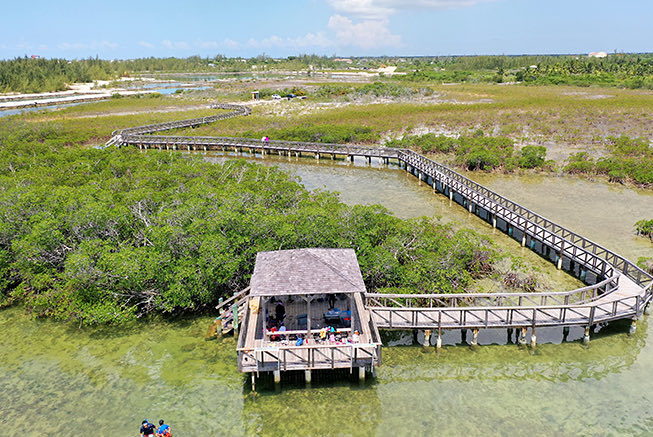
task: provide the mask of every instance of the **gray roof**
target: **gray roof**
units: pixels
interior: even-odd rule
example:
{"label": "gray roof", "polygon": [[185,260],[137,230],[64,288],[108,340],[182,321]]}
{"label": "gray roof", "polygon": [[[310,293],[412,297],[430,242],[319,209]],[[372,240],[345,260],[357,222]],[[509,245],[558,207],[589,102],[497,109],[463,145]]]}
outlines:
{"label": "gray roof", "polygon": [[331,293],[344,293],[365,292],[365,287],[354,249],[336,249],[308,248],[301,249],[261,252],[257,254],[255,267],[250,283],[252,296],[301,295]]}

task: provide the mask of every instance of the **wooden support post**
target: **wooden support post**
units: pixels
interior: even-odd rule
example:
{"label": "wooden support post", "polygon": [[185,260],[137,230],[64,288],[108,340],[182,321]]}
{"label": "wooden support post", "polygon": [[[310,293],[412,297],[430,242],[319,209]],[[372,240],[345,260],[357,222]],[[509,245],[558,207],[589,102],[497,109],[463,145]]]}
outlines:
{"label": "wooden support post", "polygon": [[273,375],[275,386],[277,386],[279,385],[281,381],[281,377],[280,370],[274,370],[273,373]]}
{"label": "wooden support post", "polygon": [[312,374],[311,376],[311,371],[312,370],[309,369],[305,370],[305,380],[306,384],[310,385],[311,384]]}
{"label": "wooden support post", "polygon": [[473,213],[474,205],[470,198],[468,201],[469,205],[468,209],[470,213]]}
{"label": "wooden support post", "polygon": [[203,149],[206,153],[207,149],[207,146],[205,145],[204,144]]}
{"label": "wooden support post", "polygon": [[365,367],[364,366],[360,366],[358,369],[358,377],[360,382],[361,382],[365,381],[366,375]]}
{"label": "wooden support post", "polygon": [[453,200],[453,196],[454,194],[452,189],[451,188],[450,186],[449,189],[449,198],[451,202]]}
{"label": "wooden support post", "polygon": [[438,334],[436,342],[436,350],[440,350],[442,348],[442,344],[441,329],[438,329]]}
{"label": "wooden support post", "polygon": [[535,327],[532,327],[531,343],[531,347],[534,348],[536,347],[536,340],[537,342],[535,331]]}
{"label": "wooden support post", "polygon": [[512,343],[512,338],[513,330],[512,328],[508,328],[507,331],[507,343]]}
{"label": "wooden support post", "polygon": [[557,267],[558,271],[562,269],[562,261],[564,249],[564,240],[561,244],[561,249],[558,254]]}
{"label": "wooden support post", "polygon": [[352,333],[356,330],[355,322],[356,324],[355,315],[356,311],[354,311],[355,301],[355,297],[351,294],[348,295],[349,305],[349,310],[351,311],[350,322]]}
{"label": "wooden support post", "polygon": [[367,163],[370,164],[371,164],[371,156],[367,156],[366,159]]}
{"label": "wooden support post", "polygon": [[635,317],[632,321],[631,325],[629,329],[629,334],[631,335],[635,334],[637,326],[637,320]]}
{"label": "wooden support post", "polygon": [[524,247],[525,247],[527,238],[525,230],[524,230],[521,242],[521,246]]}
{"label": "wooden support post", "polygon": [[493,228],[496,228],[497,226],[497,218],[496,214],[493,214],[492,217],[492,222]]}
{"label": "wooden support post", "polygon": [[312,341],[311,330],[311,302],[312,298],[311,296],[307,296],[307,338],[304,340],[307,341],[310,337]]}
{"label": "wooden support post", "polygon": [[239,322],[238,317],[238,306],[239,305],[235,304],[232,307],[232,313],[233,319],[232,323],[234,332],[234,336],[236,336],[237,338],[239,326],[238,325]]}
{"label": "wooden support post", "polygon": [[429,347],[430,345],[431,330],[425,330],[424,333],[424,337],[423,346],[425,347]]}
{"label": "wooden support post", "polygon": [[331,155],[331,160],[335,160],[336,155],[337,154],[333,153]]}
{"label": "wooden support post", "polygon": [[255,392],[256,390],[256,376],[255,372],[252,372],[251,375],[251,382],[252,392]]}
{"label": "wooden support post", "polygon": [[471,344],[473,346],[477,346],[478,344],[478,334],[479,330],[478,329],[474,329],[473,332],[473,336]]}
{"label": "wooden support post", "polygon": [[319,161],[320,157],[320,154],[319,153],[315,153],[315,159]]}
{"label": "wooden support post", "polygon": [[583,338],[583,344],[585,344],[586,345],[590,343],[590,326],[588,326],[585,328],[585,332]]}

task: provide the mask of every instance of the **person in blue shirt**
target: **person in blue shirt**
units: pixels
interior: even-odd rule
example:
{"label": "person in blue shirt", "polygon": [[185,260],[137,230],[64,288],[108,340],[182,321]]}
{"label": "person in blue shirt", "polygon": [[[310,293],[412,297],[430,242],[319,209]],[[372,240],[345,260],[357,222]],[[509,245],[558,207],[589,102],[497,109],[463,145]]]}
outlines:
{"label": "person in blue shirt", "polygon": [[171,429],[169,425],[164,423],[164,420],[160,419],[162,420],[159,420],[159,425],[160,425],[156,432],[156,436],[159,437],[170,437],[171,435]]}

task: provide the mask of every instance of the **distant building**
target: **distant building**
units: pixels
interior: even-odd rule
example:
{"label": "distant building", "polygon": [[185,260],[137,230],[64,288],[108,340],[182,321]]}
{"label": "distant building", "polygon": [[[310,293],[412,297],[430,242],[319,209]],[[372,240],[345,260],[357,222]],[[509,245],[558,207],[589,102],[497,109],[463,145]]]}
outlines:
{"label": "distant building", "polygon": [[348,58],[335,58],[334,61],[337,62],[343,62],[349,64],[351,64],[353,62],[352,59]]}
{"label": "distant building", "polygon": [[588,57],[600,58],[604,58],[607,57],[607,53],[605,51],[601,51],[599,52],[590,52],[588,55]]}

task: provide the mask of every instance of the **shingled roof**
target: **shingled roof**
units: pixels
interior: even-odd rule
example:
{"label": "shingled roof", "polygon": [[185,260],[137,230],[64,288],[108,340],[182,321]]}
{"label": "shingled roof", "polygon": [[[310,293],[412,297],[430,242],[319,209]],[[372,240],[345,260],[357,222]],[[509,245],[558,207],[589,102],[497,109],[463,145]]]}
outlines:
{"label": "shingled roof", "polygon": [[252,296],[302,295],[313,294],[344,293],[365,292],[365,287],[354,249],[336,249],[308,248],[301,249],[261,252],[257,254],[256,263],[250,284]]}

